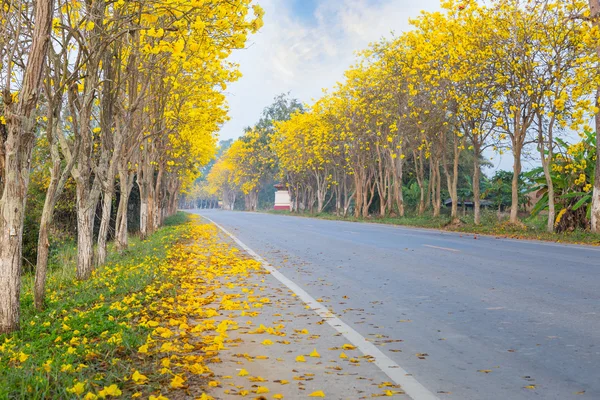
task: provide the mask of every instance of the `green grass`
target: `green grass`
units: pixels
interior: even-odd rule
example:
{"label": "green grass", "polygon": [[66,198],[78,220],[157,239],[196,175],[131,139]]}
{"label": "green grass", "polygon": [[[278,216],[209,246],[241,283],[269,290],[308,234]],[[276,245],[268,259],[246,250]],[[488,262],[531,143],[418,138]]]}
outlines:
{"label": "green grass", "polygon": [[452,231],[474,234],[490,235],[500,237],[549,241],[581,244],[600,245],[600,235],[586,231],[578,230],[572,232],[558,233],[546,233],[546,221],[545,216],[541,215],[537,217],[524,219],[521,226],[509,224],[507,220],[498,221],[497,212],[490,210],[483,211],[480,225],[475,225],[473,214],[468,212],[465,216],[459,209],[460,224],[451,224],[451,217],[445,213],[435,218],[428,214],[421,216],[409,213],[404,217],[387,217],[371,216],[367,218],[357,218],[353,216],[344,217],[329,213],[312,214],[308,213],[296,214],[283,211],[267,211],[268,213],[309,217],[330,220],[340,220],[354,222],[360,222],[388,224],[433,229]]}
{"label": "green grass", "polygon": [[[124,377],[132,372],[138,347],[145,341],[148,330],[135,324],[135,310],[150,302],[155,294],[148,294],[143,291],[151,282],[165,278],[156,273],[158,266],[166,262],[168,249],[181,240],[186,230],[188,217],[182,212],[166,220],[165,225],[145,241],[132,236],[129,249],[122,255],[111,249],[105,266],[95,271],[91,279],[84,281],[75,280],[76,251],[72,244],[66,243],[52,255],[47,286],[47,297],[44,311],[38,313],[33,306],[33,277],[28,275],[23,277],[21,309],[21,330],[9,335],[0,335],[0,398],[21,399],[40,398],[76,398],[74,394],[66,390],[78,382],[85,382],[85,391],[97,392],[105,386],[115,383],[125,388]],[[113,307],[123,303],[124,299],[126,304],[131,304],[130,308]],[[137,299],[134,303],[126,303],[131,298]]]}

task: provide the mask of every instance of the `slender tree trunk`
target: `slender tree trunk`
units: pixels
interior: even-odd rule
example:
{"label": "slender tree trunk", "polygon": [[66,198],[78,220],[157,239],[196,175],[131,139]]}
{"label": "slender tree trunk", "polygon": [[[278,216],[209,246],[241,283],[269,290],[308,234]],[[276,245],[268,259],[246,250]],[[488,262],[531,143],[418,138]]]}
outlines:
{"label": "slender tree trunk", "polygon": [[[592,195],[591,216],[591,231],[595,233],[600,233],[600,112],[595,115],[596,139],[596,159],[594,185]],[[595,24],[600,27],[600,22],[598,22],[600,4],[598,4],[596,10],[592,15],[596,15]],[[599,87],[596,94],[596,107],[600,107],[600,87]],[[597,0],[590,0],[590,4],[595,1],[598,2]],[[597,50],[600,56],[600,46]]]}
{"label": "slender tree trunk", "polygon": [[538,147],[548,191],[548,206],[547,231],[551,233],[554,233],[555,209],[554,188],[551,173],[551,165],[553,157],[553,128],[555,119],[552,116],[548,125],[547,137],[545,139],[543,129],[543,116],[538,113]]}
{"label": "slender tree trunk", "polygon": [[[419,216],[423,214],[425,210],[426,205],[425,198],[426,196],[424,182],[424,174],[423,163],[421,159],[420,160],[420,155],[418,156],[416,151],[413,151],[413,160],[415,167],[415,175],[419,189],[420,193],[419,202],[417,210]],[[430,176],[429,185],[431,185],[431,168],[430,171]]]}
{"label": "slender tree trunk", "polygon": [[355,208],[354,213],[356,218],[359,218],[361,216],[363,196],[363,191],[364,189],[362,181],[362,171],[356,171],[354,175],[355,185],[356,191]]}
{"label": "slender tree trunk", "polygon": [[101,222],[98,235],[98,244],[96,265],[99,266],[103,265],[106,261],[108,232],[109,231],[112,207],[112,203],[114,187],[114,181],[107,190],[104,192],[102,206],[102,213]]}
{"label": "slender tree trunk", "polygon": [[439,217],[441,210],[441,183],[440,162],[436,159],[433,163],[432,176],[431,174],[432,184],[433,210],[433,217]]}
{"label": "slender tree trunk", "polygon": [[117,251],[120,252],[124,251],[128,246],[127,223],[128,194],[124,194],[121,186],[121,190],[117,214],[116,225],[116,234],[115,238]]}
{"label": "slender tree trunk", "polygon": [[475,225],[479,225],[481,222],[481,214],[480,207],[481,203],[480,196],[481,198],[480,189],[480,177],[481,169],[479,161],[479,151],[476,146],[474,154],[474,163],[473,180],[473,192],[474,214],[474,221]]}
{"label": "slender tree trunk", "polygon": [[120,199],[118,209],[116,225],[116,244],[118,252],[122,252],[128,248],[128,207],[130,195],[133,184],[133,174],[129,173],[126,167],[126,162],[119,165],[119,179]]}
{"label": "slender tree trunk", "polygon": [[140,234],[142,239],[146,239],[149,233],[148,228],[148,218],[149,220],[148,211],[148,201],[147,196],[142,196],[140,192]]}
{"label": "slender tree trunk", "polygon": [[518,215],[519,197],[519,178],[521,170],[521,145],[513,143],[513,155],[514,159],[513,170],[513,175],[511,189],[511,198],[510,223],[517,224],[519,221]]}
{"label": "slender tree trunk", "polygon": [[76,275],[78,280],[87,280],[91,275],[93,268],[93,257],[94,253],[93,244],[94,218],[97,201],[90,202],[90,196],[85,187],[77,186],[77,232],[78,254],[78,259]]}
{"label": "slender tree trunk", "polygon": [[[36,271],[34,289],[34,303],[37,310],[42,310],[45,296],[45,287],[49,253],[49,230],[53,220],[54,211],[59,195],[63,189],[73,163],[70,161],[65,170],[61,172],[61,160],[59,154],[58,144],[54,140],[51,144],[51,151],[53,162],[51,173],[50,182],[48,187],[42,212],[38,237]],[[49,118],[50,123],[53,121]]]}
{"label": "slender tree trunk", "polygon": [[[591,231],[595,233],[600,233],[600,112],[598,112],[595,117],[596,139],[596,154],[595,177],[592,197],[591,214]],[[590,12],[594,26],[600,29],[600,1],[596,0],[589,0]],[[596,94],[596,107],[600,107],[600,86],[598,86]],[[595,49],[599,57],[600,55],[600,46]]]}
{"label": "slender tree trunk", "polygon": [[154,210],[153,227],[152,231],[155,231],[162,223],[162,203],[164,168],[162,164],[159,167],[154,190]]}
{"label": "slender tree trunk", "polygon": [[447,186],[452,202],[451,213],[451,217],[454,222],[458,220],[458,170],[461,148],[464,144],[465,137],[457,142],[457,136],[453,134],[453,158],[452,173],[449,171],[446,159],[446,156],[443,156],[443,168],[446,176]]}
{"label": "slender tree trunk", "polygon": [[401,158],[403,154],[400,154],[397,159],[395,164],[395,181],[394,185],[395,189],[395,194],[394,194],[397,207],[400,218],[405,216],[405,211],[403,193],[403,170],[404,160]]}
{"label": "slender tree trunk", "polygon": [[[51,197],[56,186],[51,177],[51,182],[49,187],[41,217],[40,226],[38,237],[37,256],[36,271],[34,287],[34,302],[35,306],[38,311],[42,310],[45,297],[45,285],[46,281],[49,252],[49,229],[52,219],[52,214],[54,205],[51,204]],[[58,181],[57,177],[55,180]]]}

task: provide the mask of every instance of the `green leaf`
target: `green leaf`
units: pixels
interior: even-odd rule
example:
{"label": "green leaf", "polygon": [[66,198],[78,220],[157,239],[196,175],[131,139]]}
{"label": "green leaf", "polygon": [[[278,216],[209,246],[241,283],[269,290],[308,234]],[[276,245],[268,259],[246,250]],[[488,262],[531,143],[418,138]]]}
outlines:
{"label": "green leaf", "polygon": [[531,211],[531,217],[534,217],[538,215],[540,211],[541,211],[547,208],[548,204],[548,193],[545,193],[535,205]]}
{"label": "green leaf", "polygon": [[572,193],[568,193],[561,196],[559,198],[563,199],[567,199],[572,198],[584,196],[588,195],[588,193],[586,192],[574,192]]}
{"label": "green leaf", "polygon": [[588,202],[592,197],[591,195],[587,195],[580,199],[572,208],[573,211],[575,211]]}

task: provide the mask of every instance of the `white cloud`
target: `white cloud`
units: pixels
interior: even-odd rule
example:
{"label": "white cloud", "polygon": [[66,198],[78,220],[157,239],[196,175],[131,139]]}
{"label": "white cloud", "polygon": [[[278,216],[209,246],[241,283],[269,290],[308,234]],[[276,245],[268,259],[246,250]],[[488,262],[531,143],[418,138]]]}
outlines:
{"label": "white cloud", "polygon": [[252,36],[247,49],[235,53],[232,59],[240,64],[243,78],[229,87],[228,94],[231,120],[224,126],[220,135],[222,139],[239,137],[245,127],[256,123],[264,107],[269,105],[277,94],[290,91],[293,96],[304,102],[311,103],[311,99],[320,97],[322,88],[330,88],[343,78],[343,73],[355,60],[354,52],[366,48],[368,44],[384,36],[389,37],[392,30],[398,33],[409,29],[408,18],[417,17],[421,9],[432,11],[439,7],[439,0],[320,0],[311,20],[294,15],[291,0],[259,0],[266,13],[264,18],[265,26],[257,35]]}

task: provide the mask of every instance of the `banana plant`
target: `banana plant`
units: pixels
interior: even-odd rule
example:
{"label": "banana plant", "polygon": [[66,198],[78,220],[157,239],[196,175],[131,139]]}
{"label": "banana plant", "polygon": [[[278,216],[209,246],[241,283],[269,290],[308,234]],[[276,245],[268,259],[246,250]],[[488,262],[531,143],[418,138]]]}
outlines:
{"label": "banana plant", "polygon": [[[591,210],[592,190],[594,182],[595,152],[595,133],[586,132],[580,142],[571,145],[560,139],[556,140],[561,150],[553,157],[551,176],[555,192],[555,203],[557,214],[555,223],[558,231],[571,230],[578,227],[588,228]],[[548,190],[546,180],[544,176],[543,169],[539,167],[528,172],[524,175],[534,184],[528,192],[534,192],[539,199],[531,211],[532,218],[548,208]]]}

